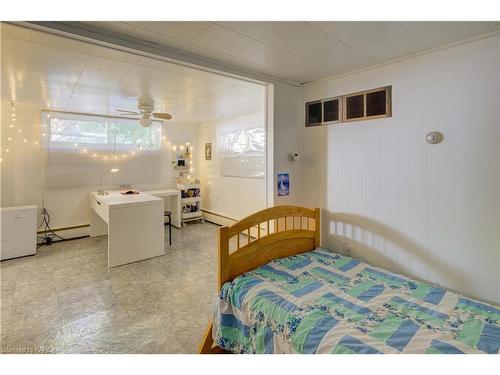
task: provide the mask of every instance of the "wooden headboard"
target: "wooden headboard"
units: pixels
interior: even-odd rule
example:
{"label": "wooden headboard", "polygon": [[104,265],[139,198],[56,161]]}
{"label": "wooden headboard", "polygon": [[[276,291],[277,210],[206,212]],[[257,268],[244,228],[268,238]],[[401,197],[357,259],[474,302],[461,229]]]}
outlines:
{"label": "wooden headboard", "polygon": [[[229,227],[220,227],[218,235],[218,287],[219,291],[225,282],[232,280],[236,277],[274,259],[295,255],[315,249],[320,244],[320,208],[312,209],[295,206],[276,206],[261,211],[247,217]],[[230,249],[230,245],[234,245],[234,249]]]}

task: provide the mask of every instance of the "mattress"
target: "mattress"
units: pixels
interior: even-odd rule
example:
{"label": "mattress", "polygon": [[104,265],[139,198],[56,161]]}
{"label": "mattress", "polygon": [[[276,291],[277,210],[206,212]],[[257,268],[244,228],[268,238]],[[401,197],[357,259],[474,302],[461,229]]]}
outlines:
{"label": "mattress", "polygon": [[424,283],[372,266],[357,259],[342,256],[317,247],[314,251],[275,260],[222,285],[215,310],[213,334],[214,342],[221,348],[234,353],[354,353],[369,354],[392,353],[498,353],[500,345],[500,311],[499,307],[474,300],[433,285]]}

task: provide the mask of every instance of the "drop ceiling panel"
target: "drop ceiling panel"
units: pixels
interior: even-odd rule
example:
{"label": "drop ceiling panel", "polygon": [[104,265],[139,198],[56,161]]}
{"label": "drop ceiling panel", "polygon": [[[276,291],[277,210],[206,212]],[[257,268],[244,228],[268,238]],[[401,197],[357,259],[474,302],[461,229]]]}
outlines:
{"label": "drop ceiling panel", "polygon": [[462,40],[471,38],[478,35],[494,31],[500,29],[500,22],[399,22],[400,26],[412,35],[416,39],[422,43],[428,48],[433,48]]}
{"label": "drop ceiling panel", "polygon": [[192,44],[211,49],[231,55],[233,53],[253,43],[255,41],[248,37],[214,24],[209,27],[189,42]]}
{"label": "drop ceiling panel", "polygon": [[80,53],[72,52],[62,49],[48,47],[34,43],[33,45],[34,51],[34,56],[38,64],[43,65],[59,65],[59,64],[72,66],[80,68],[84,67],[88,59],[88,55]]}
{"label": "drop ceiling panel", "polygon": [[371,58],[377,61],[382,61],[410,54],[415,51],[426,47],[402,28],[395,22],[309,22],[312,26],[351,46],[358,51],[362,51]]}
{"label": "drop ceiling panel", "polygon": [[94,56],[89,56],[86,62],[85,67],[95,71],[99,71],[104,73],[123,74],[123,75],[130,71],[133,66],[132,64],[112,59],[103,58]]}
{"label": "drop ceiling panel", "polygon": [[182,41],[190,41],[203,31],[210,26],[211,22],[180,22],[176,21],[172,22],[133,22],[133,25],[139,28],[147,30],[158,34],[167,36]]}
{"label": "drop ceiling panel", "polygon": [[274,34],[278,33],[282,30],[283,26],[291,22],[286,22],[266,21],[262,22],[254,21],[227,21],[225,22],[217,22],[217,24],[225,28],[239,33],[261,41],[267,37]]}
{"label": "drop ceiling panel", "polygon": [[16,59],[14,58],[30,59],[34,58],[33,43],[16,39],[8,38],[2,38],[1,48],[2,54],[2,60],[7,59]]}

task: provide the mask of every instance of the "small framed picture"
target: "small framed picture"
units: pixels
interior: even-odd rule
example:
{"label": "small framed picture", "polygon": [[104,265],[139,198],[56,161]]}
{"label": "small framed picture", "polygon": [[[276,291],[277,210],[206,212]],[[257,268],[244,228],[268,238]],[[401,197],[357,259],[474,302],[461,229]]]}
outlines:
{"label": "small framed picture", "polygon": [[205,160],[212,160],[212,143],[205,143]]}
{"label": "small framed picture", "polygon": [[278,196],[286,196],[290,194],[290,187],[289,174],[287,173],[279,173],[278,172],[277,177]]}

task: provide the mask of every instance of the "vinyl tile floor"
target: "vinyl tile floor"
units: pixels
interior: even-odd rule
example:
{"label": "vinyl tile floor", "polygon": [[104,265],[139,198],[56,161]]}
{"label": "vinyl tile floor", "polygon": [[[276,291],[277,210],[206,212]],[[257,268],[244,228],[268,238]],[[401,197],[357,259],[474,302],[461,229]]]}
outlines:
{"label": "vinyl tile floor", "polygon": [[195,353],[212,313],[216,298],[216,240],[217,226],[209,223],[199,224],[190,224],[180,230],[172,228],[172,247],[168,246],[168,227],[165,238],[165,255],[147,260],[111,269],[107,269],[107,237],[85,238],[39,247],[38,255],[0,262],[1,287],[0,306],[1,353]]}

